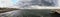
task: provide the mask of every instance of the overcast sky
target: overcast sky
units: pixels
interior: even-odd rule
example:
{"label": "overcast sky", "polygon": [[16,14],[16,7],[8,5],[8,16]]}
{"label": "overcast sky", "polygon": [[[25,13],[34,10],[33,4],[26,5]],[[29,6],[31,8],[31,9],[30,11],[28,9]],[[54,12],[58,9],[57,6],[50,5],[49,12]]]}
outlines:
{"label": "overcast sky", "polygon": [[[0,0],[0,7],[13,7],[13,8],[17,8],[18,6],[15,6],[13,4],[15,4],[17,0]],[[58,0],[58,5],[60,6],[60,0]],[[28,0],[20,0],[20,1],[28,1]],[[29,1],[31,1],[29,0]],[[57,8],[55,7],[55,8]]]}

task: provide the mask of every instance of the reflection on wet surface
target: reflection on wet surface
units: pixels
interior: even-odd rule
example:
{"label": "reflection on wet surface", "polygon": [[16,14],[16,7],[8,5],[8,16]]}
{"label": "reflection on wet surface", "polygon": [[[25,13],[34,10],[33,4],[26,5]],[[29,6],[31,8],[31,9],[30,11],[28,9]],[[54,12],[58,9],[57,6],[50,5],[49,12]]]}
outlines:
{"label": "reflection on wet surface", "polygon": [[28,9],[30,10],[26,9],[22,9],[24,10],[16,10],[9,12],[4,13],[0,13],[0,17],[52,17],[59,16],[59,13],[53,13],[55,12],[51,13],[52,12],[51,9]]}
{"label": "reflection on wet surface", "polygon": [[8,12],[11,11],[15,10],[19,10],[20,9],[12,8],[0,8],[0,13]]}

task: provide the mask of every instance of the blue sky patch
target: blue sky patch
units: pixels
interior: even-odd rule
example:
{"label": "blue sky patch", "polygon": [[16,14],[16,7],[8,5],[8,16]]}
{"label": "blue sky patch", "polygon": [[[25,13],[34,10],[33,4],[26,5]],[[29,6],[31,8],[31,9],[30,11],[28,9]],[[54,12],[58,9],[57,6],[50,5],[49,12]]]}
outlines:
{"label": "blue sky patch", "polygon": [[13,4],[15,4],[17,0],[12,0]]}

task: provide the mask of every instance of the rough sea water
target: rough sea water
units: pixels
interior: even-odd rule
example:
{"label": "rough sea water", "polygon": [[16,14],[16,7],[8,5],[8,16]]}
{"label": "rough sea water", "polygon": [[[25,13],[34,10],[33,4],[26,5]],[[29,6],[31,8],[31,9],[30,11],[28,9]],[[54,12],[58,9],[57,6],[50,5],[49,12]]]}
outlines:
{"label": "rough sea water", "polygon": [[0,13],[0,17],[51,17],[50,12],[50,10],[46,9],[42,9],[40,10],[15,10],[10,12]]}

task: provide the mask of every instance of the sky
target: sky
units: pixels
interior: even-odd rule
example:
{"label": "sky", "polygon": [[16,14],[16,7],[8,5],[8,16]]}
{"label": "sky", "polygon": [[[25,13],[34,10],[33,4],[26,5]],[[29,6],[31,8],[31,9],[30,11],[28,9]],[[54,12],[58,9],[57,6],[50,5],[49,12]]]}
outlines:
{"label": "sky", "polygon": [[[6,2],[8,3],[3,4],[2,5],[0,0],[0,1],[0,7],[8,7],[6,6],[11,7],[18,7],[16,6],[11,6],[11,3],[9,2],[13,2],[13,4],[15,4],[17,0],[8,0],[6,1],[7,0],[2,0],[3,1],[5,2],[2,3]],[[58,4],[60,8],[60,0],[58,0]],[[21,1],[23,0],[19,0]],[[25,1],[26,1],[27,0],[25,0]],[[55,6],[55,8],[56,8],[56,7]]]}
{"label": "sky", "polygon": [[[17,0],[0,0],[0,7],[12,7],[10,8],[14,7],[18,7],[17,6],[13,6],[13,4],[15,4]],[[11,2],[12,2],[12,3],[11,4]]]}
{"label": "sky", "polygon": [[13,3],[16,3],[17,0],[12,0]]}
{"label": "sky", "polygon": [[[11,0],[11,2],[16,3],[17,0]],[[4,0],[0,0],[0,2],[2,1],[6,1]]]}

